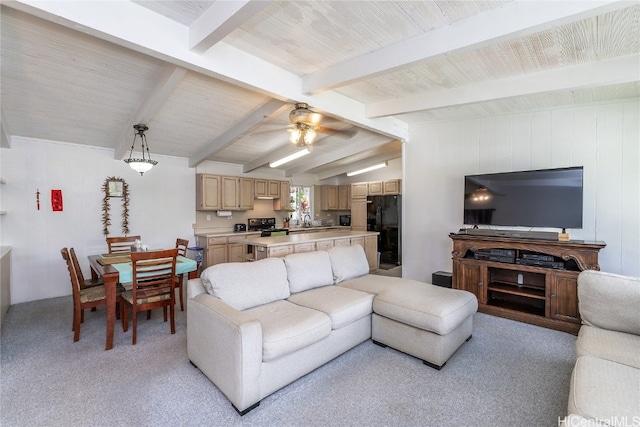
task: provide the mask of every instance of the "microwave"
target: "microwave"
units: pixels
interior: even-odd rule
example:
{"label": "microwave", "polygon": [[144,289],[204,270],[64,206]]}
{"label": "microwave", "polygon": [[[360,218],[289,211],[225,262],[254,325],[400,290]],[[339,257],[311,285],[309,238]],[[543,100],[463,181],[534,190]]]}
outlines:
{"label": "microwave", "polygon": [[339,225],[342,226],[350,226],[351,224],[351,215],[340,215],[339,218]]}

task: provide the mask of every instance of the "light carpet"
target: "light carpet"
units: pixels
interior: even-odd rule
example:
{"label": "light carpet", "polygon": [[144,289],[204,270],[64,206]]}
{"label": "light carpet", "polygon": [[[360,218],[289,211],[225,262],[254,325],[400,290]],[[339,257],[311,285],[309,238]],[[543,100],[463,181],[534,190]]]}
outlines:
{"label": "light carpet", "polygon": [[201,426],[488,426],[557,426],[559,417],[566,415],[569,381],[574,361],[575,336],[561,332],[482,314],[475,314],[474,337],[456,352],[441,371],[426,367],[421,361],[392,349],[376,346],[369,340],[263,400],[258,408],[243,417],[239,416],[225,397],[199,370],[189,363],[186,352],[186,312],[176,311],[176,335],[170,335],[169,324],[162,322],[162,311],[155,311],[151,320],[139,319],[137,346],[131,346],[131,328],[125,334],[117,323],[114,350],[104,351],[105,333],[104,308],[86,312],[79,342],[73,344],[71,296],[13,305],[2,324],[0,391],[0,422],[1,426],[161,426],[170,425]]}

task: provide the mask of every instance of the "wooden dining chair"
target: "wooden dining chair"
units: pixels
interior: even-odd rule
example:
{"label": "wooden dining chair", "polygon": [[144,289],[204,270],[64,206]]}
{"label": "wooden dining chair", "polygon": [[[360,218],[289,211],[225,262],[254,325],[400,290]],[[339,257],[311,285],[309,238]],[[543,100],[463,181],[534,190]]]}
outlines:
{"label": "wooden dining chair", "polygon": [[131,247],[136,241],[141,239],[139,235],[135,236],[111,237],[107,237],[106,239],[108,247],[108,252],[109,254],[125,252],[131,252]]}
{"label": "wooden dining chair", "polygon": [[89,288],[90,287],[104,285],[102,278],[95,278],[97,279],[89,278],[90,279],[85,278],[83,274],[75,252],[74,248],[69,248],[69,253],[73,263],[79,280],[80,288],[81,289]]}
{"label": "wooden dining chair", "polygon": [[120,299],[121,303],[120,307],[122,323],[124,332],[128,331],[128,311],[131,306],[133,330],[132,343],[135,346],[137,339],[137,312],[163,307],[164,321],[167,322],[167,306],[170,313],[171,334],[175,334],[175,274],[178,249],[165,250],[148,252],[131,252],[132,272],[132,288],[121,294]]}
{"label": "wooden dining chair", "polygon": [[[180,305],[181,311],[184,311],[183,292],[183,285],[186,274],[176,275],[176,285],[175,285],[179,292],[180,300]],[[189,244],[189,240],[185,239],[177,238],[176,241],[176,249],[178,249],[178,255],[186,257],[187,253],[187,249]]]}
{"label": "wooden dining chair", "polygon": [[[74,342],[79,341],[80,335],[80,326],[84,321],[84,310],[101,306],[106,304],[105,285],[97,285],[82,288],[78,272],[71,257],[68,249],[65,247],[61,249],[62,258],[66,261],[72,287],[73,303],[74,308],[73,313],[72,331],[74,332]],[[116,290],[118,298],[122,290],[121,286]]]}

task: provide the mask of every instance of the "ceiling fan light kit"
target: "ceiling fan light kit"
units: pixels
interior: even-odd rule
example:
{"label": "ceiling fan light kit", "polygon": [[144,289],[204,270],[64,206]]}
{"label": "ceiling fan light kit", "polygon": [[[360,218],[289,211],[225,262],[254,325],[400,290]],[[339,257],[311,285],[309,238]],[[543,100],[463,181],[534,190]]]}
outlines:
{"label": "ceiling fan light kit", "polygon": [[[144,132],[148,130],[147,126],[143,124],[132,125],[136,131],[133,140],[129,158],[123,161],[142,176],[146,172],[158,163],[157,161],[151,159],[147,141]],[[140,136],[141,142],[141,146],[142,158],[134,158],[132,157],[136,139],[136,136]],[[144,153],[146,148],[146,154]]]}
{"label": "ceiling fan light kit", "polygon": [[308,147],[304,149],[303,149],[285,157],[270,163],[269,166],[272,168],[274,168],[294,160],[303,156],[310,153],[310,151]]}
{"label": "ceiling fan light kit", "polygon": [[316,133],[312,126],[308,124],[299,122],[295,124],[293,128],[288,129],[290,133],[290,142],[300,147],[304,147],[313,143],[316,135]]}
{"label": "ceiling fan light kit", "polygon": [[368,167],[362,169],[347,173],[347,176],[352,176],[360,174],[378,169],[385,167],[389,164],[386,161],[385,162]]}

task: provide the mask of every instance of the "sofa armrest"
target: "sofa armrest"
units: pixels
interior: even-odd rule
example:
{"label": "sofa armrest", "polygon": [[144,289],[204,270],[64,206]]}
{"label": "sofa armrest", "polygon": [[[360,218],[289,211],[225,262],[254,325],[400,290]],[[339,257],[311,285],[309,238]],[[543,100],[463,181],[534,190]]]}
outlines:
{"label": "sofa armrest", "polygon": [[219,299],[206,293],[202,293],[189,300],[187,314],[187,349],[189,358],[227,397],[239,412],[259,402],[259,377],[262,360],[262,331],[260,322],[247,314],[230,307]]}
{"label": "sofa armrest", "polygon": [[200,278],[190,279],[187,282],[187,299],[189,300],[195,298],[198,294],[206,293],[206,289],[204,287]]}
{"label": "sofa armrest", "polygon": [[640,315],[638,315],[638,307],[640,307],[640,278],[589,270],[581,272],[578,278],[578,295],[580,315],[584,324],[604,329],[640,335]]}

